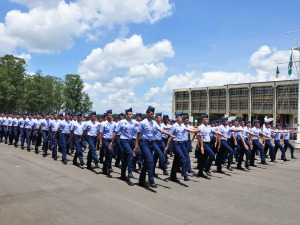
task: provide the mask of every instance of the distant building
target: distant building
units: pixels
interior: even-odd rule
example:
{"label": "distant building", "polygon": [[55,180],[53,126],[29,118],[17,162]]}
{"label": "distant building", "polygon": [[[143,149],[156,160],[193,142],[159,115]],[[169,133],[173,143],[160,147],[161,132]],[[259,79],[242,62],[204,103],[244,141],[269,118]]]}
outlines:
{"label": "distant building", "polygon": [[201,114],[209,114],[211,120],[218,118],[223,115],[240,117],[249,120],[253,121],[253,118],[259,118],[263,123],[263,118],[267,116],[283,123],[289,123],[293,127],[297,127],[298,107],[298,92],[299,94],[298,80],[285,80],[283,81],[261,82],[254,83],[232,84],[220,86],[216,86],[201,88],[191,88],[177,89],[173,90],[173,106],[172,108],[173,118],[176,111],[185,113],[192,117],[194,122],[199,119]]}

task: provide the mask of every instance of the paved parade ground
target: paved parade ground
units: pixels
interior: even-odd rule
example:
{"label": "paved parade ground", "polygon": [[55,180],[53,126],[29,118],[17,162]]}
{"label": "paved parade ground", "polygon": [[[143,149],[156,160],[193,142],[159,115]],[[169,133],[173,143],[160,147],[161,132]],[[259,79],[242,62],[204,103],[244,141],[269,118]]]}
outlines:
{"label": "paved parade ground", "polygon": [[[114,171],[110,178],[102,174],[100,168],[91,171],[74,166],[70,160],[66,166],[59,161],[53,161],[50,156],[45,158],[32,152],[23,151],[0,143],[0,225],[7,225],[50,225],[119,224],[158,224],[162,225],[191,224],[235,224],[239,225],[244,224],[275,224],[286,225],[291,224],[300,225],[300,158],[286,163],[280,160],[276,164],[260,165],[249,172],[237,170],[231,172],[226,170],[226,175],[218,174],[213,172],[211,181],[191,175],[191,181],[186,182],[178,175],[181,180],[180,184],[169,181],[167,176],[162,175],[162,171],[158,169],[159,178],[154,179],[159,188],[153,189],[148,189],[138,186],[138,173],[134,174],[135,178],[131,179],[132,184],[120,180],[120,169],[113,167]],[[191,152],[192,162],[196,161]],[[295,156],[300,156],[297,150]]]}

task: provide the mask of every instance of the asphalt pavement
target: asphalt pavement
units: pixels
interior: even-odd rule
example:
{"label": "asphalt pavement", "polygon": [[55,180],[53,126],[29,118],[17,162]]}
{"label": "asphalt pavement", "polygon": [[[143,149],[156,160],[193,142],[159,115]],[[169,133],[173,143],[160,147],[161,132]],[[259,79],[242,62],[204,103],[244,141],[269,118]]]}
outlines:
{"label": "asphalt pavement", "polygon": [[[167,176],[163,175],[161,170],[157,168],[158,178],[154,178],[159,188],[145,188],[138,186],[138,173],[134,174],[135,178],[131,179],[131,183],[120,180],[120,169],[115,167],[111,177],[102,174],[100,169],[89,170],[72,165],[72,161],[65,165],[59,161],[55,161],[49,156],[45,158],[38,154],[0,143],[0,225],[69,225],[121,224],[125,225],[140,224],[180,225],[187,224],[228,224],[233,225],[260,224],[300,225],[300,158],[288,162],[278,161],[278,163],[267,165],[259,165],[249,172],[240,170],[228,171],[224,167],[225,175],[214,172],[216,166],[213,166],[212,180],[208,180],[192,175],[190,181],[185,182],[179,173],[180,183],[171,182]],[[191,161],[195,167],[195,159],[191,152]],[[300,156],[298,150],[295,157]],[[67,157],[72,160],[72,156]]]}

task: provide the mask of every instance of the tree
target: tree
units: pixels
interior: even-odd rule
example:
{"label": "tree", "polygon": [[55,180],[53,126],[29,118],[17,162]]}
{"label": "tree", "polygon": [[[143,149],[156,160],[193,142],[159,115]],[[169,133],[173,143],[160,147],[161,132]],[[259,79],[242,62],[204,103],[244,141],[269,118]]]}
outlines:
{"label": "tree", "polygon": [[90,100],[89,96],[85,93],[83,92],[84,86],[83,82],[80,76],[75,74],[67,74],[65,77],[65,82],[64,97],[65,103],[64,107],[66,111],[70,111],[74,114],[81,112],[85,113],[89,111],[92,107],[92,103]]}
{"label": "tree", "polygon": [[23,85],[24,87],[24,80],[26,73],[26,63],[24,59],[16,57],[12,55],[6,55],[0,58],[0,105],[1,109],[6,111],[11,110],[20,110],[22,107],[22,101],[19,100],[22,99],[24,92]]}

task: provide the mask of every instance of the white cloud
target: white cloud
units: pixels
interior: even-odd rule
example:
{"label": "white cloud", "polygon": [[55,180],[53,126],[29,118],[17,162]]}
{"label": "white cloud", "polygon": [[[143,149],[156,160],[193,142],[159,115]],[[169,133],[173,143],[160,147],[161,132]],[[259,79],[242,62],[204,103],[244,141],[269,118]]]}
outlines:
{"label": "white cloud", "polygon": [[54,7],[58,5],[58,3],[62,1],[63,0],[49,0],[45,1],[37,0],[12,0],[10,1],[14,2],[27,6],[28,8],[41,7],[47,8],[52,7]]}
{"label": "white cloud", "polygon": [[117,39],[113,42],[107,44],[103,49],[99,48],[92,50],[91,54],[86,57],[86,59],[81,62],[78,68],[78,73],[86,80],[107,79],[107,74],[114,69],[120,70],[121,69],[129,69],[128,75],[133,76],[138,76],[146,77],[150,75],[155,77],[163,75],[167,71],[167,67],[162,63],[154,64],[168,57],[173,57],[174,53],[171,43],[167,40],[164,40],[148,46],[144,45],[142,37],[138,35],[134,35],[127,39]]}
{"label": "white cloud", "polygon": [[160,63],[156,64],[150,63],[152,64],[144,64],[130,67],[128,73],[129,76],[132,76],[145,77],[145,79],[153,79],[161,77],[167,72],[168,68],[166,67],[164,63]]}
{"label": "white cloud", "polygon": [[29,60],[30,62],[31,56],[30,54],[22,53],[21,54],[15,55],[15,56],[19,58],[23,58],[26,62],[28,65]]}
{"label": "white cloud", "polygon": [[61,50],[69,49],[73,46],[74,38],[85,38],[89,40],[96,40],[100,33],[99,29],[109,29],[116,25],[121,25],[122,29],[120,33],[127,34],[126,24],[133,23],[153,23],[172,14],[172,6],[168,0],[108,0],[79,0],[67,3],[63,0],[52,0],[48,1],[30,0],[13,0],[13,1],[24,5],[29,8],[29,12],[23,12],[16,10],[7,12],[4,23],[0,23],[0,35],[1,33],[0,43],[10,47],[5,50],[10,52],[17,47],[22,47],[32,52],[45,53],[57,52]]}

